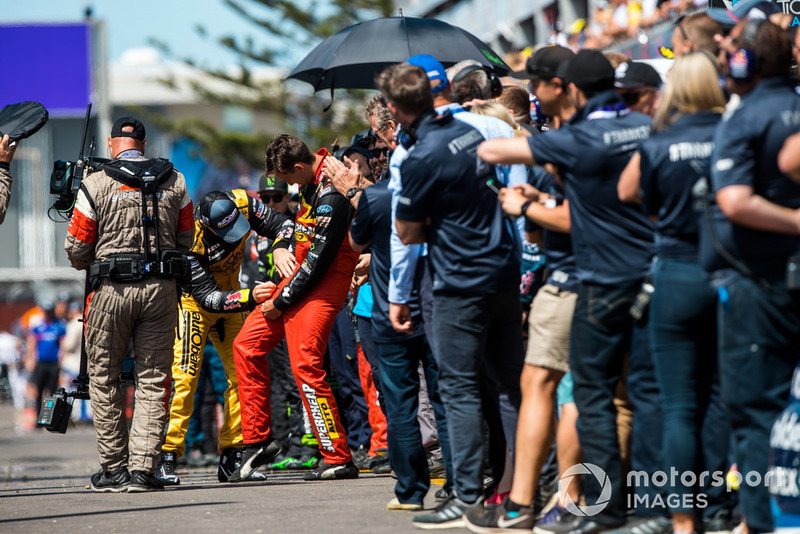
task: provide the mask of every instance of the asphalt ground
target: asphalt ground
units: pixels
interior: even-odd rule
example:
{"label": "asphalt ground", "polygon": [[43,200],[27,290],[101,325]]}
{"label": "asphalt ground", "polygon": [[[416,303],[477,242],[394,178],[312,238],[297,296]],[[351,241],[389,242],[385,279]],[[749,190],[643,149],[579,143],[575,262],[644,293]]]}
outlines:
{"label": "asphalt ground", "polygon": [[[366,533],[420,533],[412,524],[413,512],[388,512],[384,506],[393,496],[394,478],[363,471],[357,480],[307,482],[302,480],[302,472],[273,472],[265,483],[219,484],[216,477],[216,468],[179,469],[181,484],[161,492],[120,494],[92,492],[88,478],[99,469],[93,427],[70,427],[66,434],[54,434],[38,429],[26,432],[20,431],[15,423],[16,415],[11,404],[0,404],[0,534],[72,533],[76,532],[141,534],[155,532],[182,533],[307,533],[311,534]],[[426,503],[427,508],[433,508],[436,485],[432,485]],[[450,532],[467,532],[464,528]]]}

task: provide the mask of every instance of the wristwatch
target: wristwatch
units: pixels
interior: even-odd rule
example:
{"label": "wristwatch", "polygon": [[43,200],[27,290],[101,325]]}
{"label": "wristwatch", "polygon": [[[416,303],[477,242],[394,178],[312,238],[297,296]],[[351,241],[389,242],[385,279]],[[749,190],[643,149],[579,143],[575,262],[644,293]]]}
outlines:
{"label": "wristwatch", "polygon": [[353,187],[349,189],[348,189],[345,195],[348,200],[352,200],[356,194],[357,194],[362,191],[362,189],[358,187]]}

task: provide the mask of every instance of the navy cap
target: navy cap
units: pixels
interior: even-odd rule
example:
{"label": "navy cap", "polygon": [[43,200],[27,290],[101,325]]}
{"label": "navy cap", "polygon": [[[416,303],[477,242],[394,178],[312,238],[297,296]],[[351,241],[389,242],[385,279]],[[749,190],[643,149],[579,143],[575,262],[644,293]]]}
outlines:
{"label": "navy cap", "polygon": [[615,74],[610,62],[600,51],[591,49],[582,49],[572,58],[562,62],[557,69],[557,75],[568,83],[574,83],[582,92],[600,92],[614,88]]}
{"label": "navy cap", "polygon": [[214,191],[204,196],[198,206],[198,216],[201,222],[215,234],[228,243],[236,243],[249,234],[250,230],[250,224],[246,217],[241,214],[237,206],[224,192]]}
{"label": "navy cap", "polygon": [[446,71],[442,64],[431,55],[427,54],[419,54],[411,57],[406,62],[410,64],[421,67],[425,71],[429,81],[440,80],[440,84],[431,88],[432,93],[442,92],[449,84]]}
{"label": "navy cap", "polygon": [[521,71],[516,71],[511,74],[512,77],[525,80],[528,79],[534,80],[539,79],[551,79],[556,76],[557,69],[560,63],[575,56],[573,51],[565,47],[558,45],[552,45],[540,48],[532,55],[527,59],[525,69]]}
{"label": "navy cap", "polygon": [[654,67],[647,63],[636,61],[627,61],[620,64],[615,71],[615,79],[614,86],[621,89],[646,87],[659,88],[662,83],[661,77]]}
{"label": "navy cap", "polygon": [[[127,137],[134,138],[144,142],[146,133],[143,123],[136,118],[128,116],[117,119],[112,126],[110,137],[114,138],[119,137]],[[121,130],[126,126],[132,126],[132,131],[128,132]]]}

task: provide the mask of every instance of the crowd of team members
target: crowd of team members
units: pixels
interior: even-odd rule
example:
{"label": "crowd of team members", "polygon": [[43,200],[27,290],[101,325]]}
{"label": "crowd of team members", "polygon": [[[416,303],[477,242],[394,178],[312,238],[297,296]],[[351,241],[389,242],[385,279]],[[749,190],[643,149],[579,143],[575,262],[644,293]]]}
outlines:
{"label": "crowd of team members", "polygon": [[[416,365],[435,372],[437,391],[428,389],[431,400],[443,404],[446,434],[439,428],[447,477],[440,506],[413,519],[417,528],[467,527],[476,532],[538,531],[587,533],[621,529],[641,533],[730,530],[773,531],[768,484],[743,485],[735,496],[711,478],[688,486],[680,481],[627,487],[628,473],[725,473],[735,463],[740,473],[768,473],[769,430],[786,403],[800,339],[796,286],[786,274],[798,252],[800,187],[790,178],[797,175],[800,99],[795,88],[792,35],[775,23],[757,16],[726,27],[700,12],[677,22],[673,43],[677,58],[662,87],[651,67],[594,51],[545,47],[533,54],[525,67],[530,89],[547,121],[541,134],[519,125],[528,115],[503,99],[519,90],[510,86],[492,94],[491,77],[480,68],[463,76],[464,63],[445,70],[431,56],[416,56],[383,72],[376,81],[382,94],[371,101],[367,113],[375,133],[392,149],[388,179],[371,186],[356,165],[327,158],[321,171],[357,209],[348,237],[356,249],[372,246],[373,325],[386,319],[393,329],[377,340],[377,361],[388,424],[391,465],[399,481],[388,509],[421,510],[428,484],[412,416],[416,410]],[[546,276],[528,315],[527,357],[523,355],[518,282],[523,245],[535,238],[547,259]],[[560,473],[581,461],[599,471],[586,471],[581,488],[574,479],[556,504],[542,510],[541,495],[554,435]],[[574,514],[578,503],[601,504],[589,518]],[[498,123],[477,113],[496,113],[512,126],[506,133]],[[531,223],[523,235],[511,220],[522,215]],[[512,181],[519,164],[527,168],[526,184]],[[571,387],[574,405],[555,394]],[[496,196],[491,185],[505,185]]]}
{"label": "crowd of team members", "polygon": [[[296,137],[279,135],[266,148],[266,176],[256,199],[241,190],[209,192],[197,205],[190,259],[192,284],[181,298],[171,370],[173,389],[165,441],[137,456],[136,491],[147,491],[181,483],[174,464],[183,454],[207,337],[218,351],[227,379],[219,441],[219,481],[265,480],[261,466],[306,467],[305,480],[352,479],[388,444],[389,466],[397,479],[389,510],[421,511],[438,461],[445,479],[436,508],[413,517],[414,525],[425,530],[466,526],[476,532],[593,533],[620,528],[640,534],[729,530],[738,512],[742,532],[769,532],[774,528],[766,485],[742,485],[735,503],[723,485],[706,484],[626,487],[628,472],[727,472],[733,462],[741,473],[767,473],[770,427],[786,402],[800,343],[800,293],[786,270],[800,255],[800,185],[791,180],[800,174],[800,101],[793,76],[793,36],[769,20],[748,17],[728,28],[700,12],[678,21],[672,38],[676,59],[664,82],[651,66],[597,51],[547,46],[536,51],[516,76],[530,83],[503,85],[483,68],[466,60],[446,70],[433,56],[420,55],[386,69],[375,80],[380,91],[365,111],[371,130],[344,150],[314,152]],[[132,485],[125,458],[103,463],[103,455],[121,454],[108,443],[100,447],[102,470],[91,479],[96,491],[123,491]],[[128,117],[114,139],[132,139],[134,160],[143,159],[144,126]],[[581,462],[598,471],[585,471],[548,504],[553,479]],[[85,241],[74,216],[67,242],[69,254],[84,254]],[[241,290],[240,268],[252,249],[257,260]],[[299,188],[298,212],[288,209],[288,183]],[[368,398],[360,417],[347,406],[358,395]],[[367,438],[348,439],[368,413]],[[357,337],[364,361],[353,366],[352,340]],[[340,386],[338,400],[328,381],[332,369]],[[388,428],[386,443],[368,436],[381,433],[383,419]],[[576,515],[579,506],[597,506],[589,517]],[[181,236],[190,232],[181,204]],[[357,301],[354,315],[344,309],[348,299]]]}

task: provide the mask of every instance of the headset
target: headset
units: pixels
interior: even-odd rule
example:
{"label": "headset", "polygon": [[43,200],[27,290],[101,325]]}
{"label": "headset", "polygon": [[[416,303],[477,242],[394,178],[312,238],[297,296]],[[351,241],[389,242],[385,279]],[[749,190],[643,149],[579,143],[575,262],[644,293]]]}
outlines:
{"label": "headset", "polygon": [[730,77],[737,82],[747,82],[752,80],[758,72],[758,67],[757,55],[753,47],[756,42],[756,36],[762,25],[766,19],[750,19],[747,23],[739,39],[743,45],[734,52],[727,54],[728,68]]}
{"label": "headset", "polygon": [[396,133],[396,141],[407,150],[411,148],[417,141],[416,134],[417,128],[424,123],[436,118],[436,113],[432,110],[425,112],[415,119],[408,129],[402,128]]}
{"label": "headset", "polygon": [[500,96],[503,90],[503,86],[501,81],[497,74],[490,68],[482,65],[476,65],[472,64],[465,67],[456,74],[452,80],[452,83],[456,83],[462,80],[471,73],[477,71],[481,71],[485,72],[490,84],[491,94],[492,99]]}

